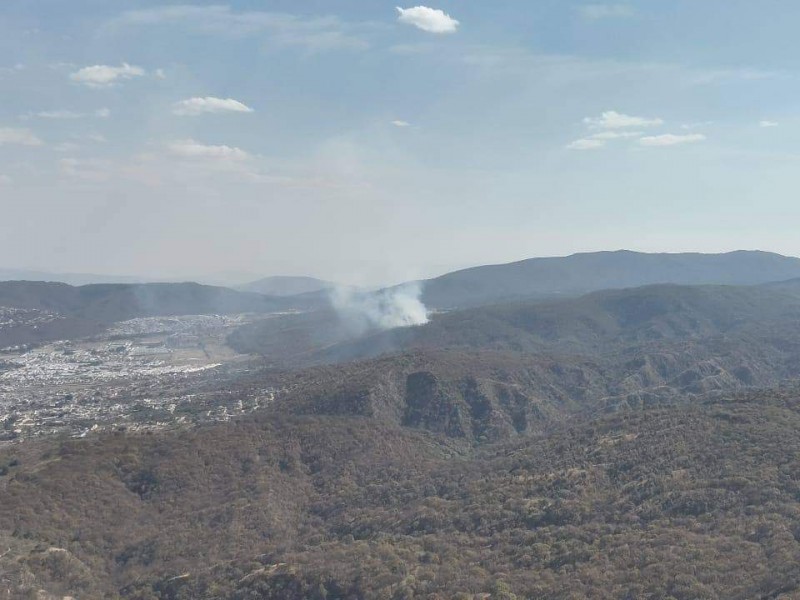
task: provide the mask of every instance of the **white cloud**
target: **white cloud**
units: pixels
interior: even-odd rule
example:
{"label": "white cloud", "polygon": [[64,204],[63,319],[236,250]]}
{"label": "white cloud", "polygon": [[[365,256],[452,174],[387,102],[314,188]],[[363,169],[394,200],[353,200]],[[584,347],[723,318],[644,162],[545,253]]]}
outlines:
{"label": "white cloud", "polygon": [[42,142],[34,133],[27,129],[19,128],[0,128],[0,145],[13,145],[34,146],[38,146],[42,145]]}
{"label": "white cloud", "polygon": [[624,4],[590,4],[579,7],[578,10],[582,17],[591,20],[597,20],[609,18],[623,18],[632,17],[635,13],[634,9],[630,5]]}
{"label": "white cloud", "polygon": [[618,129],[635,127],[642,128],[653,127],[663,125],[664,121],[659,118],[649,118],[626,115],[615,111],[604,111],[600,117],[596,118],[586,117],[583,122],[593,128],[606,129]]}
{"label": "white cloud", "polygon": [[687,130],[692,130],[713,125],[715,123],[712,121],[706,121],[702,122],[682,124],[680,129]]}
{"label": "white cloud", "polygon": [[205,34],[229,37],[242,37],[267,33],[265,42],[275,46],[297,46],[313,52],[341,49],[365,50],[370,44],[354,33],[358,27],[343,22],[335,17],[302,18],[290,14],[255,11],[235,12],[230,6],[218,5],[203,6],[189,5],[175,5],[129,11],[106,25],[112,29],[121,26],[147,26],[171,24]]}
{"label": "white cloud", "polygon": [[576,150],[594,150],[602,148],[606,146],[607,142],[624,139],[637,138],[644,134],[640,131],[621,131],[609,130],[592,134],[585,138],[574,141],[567,145],[567,149]]}
{"label": "white cloud", "polygon": [[763,128],[769,128],[778,127],[779,123],[774,121],[764,120],[763,120],[759,122],[759,126]]}
{"label": "white cloud", "polygon": [[233,161],[244,160],[250,158],[249,154],[240,148],[223,145],[205,145],[192,139],[186,139],[177,141],[170,143],[168,147],[171,153],[182,158],[193,159],[211,159]]}
{"label": "white cloud", "polygon": [[115,84],[119,81],[131,79],[135,77],[140,77],[146,74],[145,70],[140,67],[124,63],[118,67],[114,66],[102,65],[87,66],[71,74],[70,77],[73,81],[92,87],[97,88],[109,87]]}
{"label": "white cloud", "polygon": [[89,132],[91,133],[76,133],[71,135],[70,138],[75,141],[81,143],[89,142],[94,143],[105,143],[107,140],[105,136],[101,134],[97,133]]}
{"label": "white cloud", "polygon": [[107,108],[100,108],[91,113],[82,113],[69,110],[64,110],[60,109],[47,111],[42,111],[34,113],[28,113],[19,117],[25,120],[34,118],[58,120],[69,120],[80,119],[89,117],[104,118],[108,118],[112,112]]}
{"label": "white cloud", "polygon": [[60,153],[74,152],[80,149],[79,145],[73,142],[63,142],[53,146],[53,150]]}
{"label": "white cloud", "polygon": [[441,34],[456,32],[460,22],[451,17],[442,10],[430,8],[425,6],[419,6],[405,9],[397,6],[399,14],[398,20],[402,23],[412,25],[426,32]]}
{"label": "white cloud", "polygon": [[602,148],[606,145],[606,141],[599,139],[584,138],[574,141],[567,145],[567,149],[574,150],[593,150]]}
{"label": "white cloud", "polygon": [[110,161],[99,159],[86,159],[64,158],[59,160],[57,164],[61,176],[76,181],[92,183],[99,183],[108,181],[115,175],[114,170],[114,166]]}
{"label": "white cloud", "polygon": [[213,97],[194,97],[176,103],[173,108],[173,114],[180,116],[197,116],[206,113],[249,113],[254,112],[253,109],[234,99],[230,98],[225,99]]}
{"label": "white cloud", "polygon": [[622,139],[638,137],[644,134],[639,131],[625,131],[621,132],[617,131],[603,131],[590,136],[591,139],[598,140],[605,140],[603,141]]}
{"label": "white cloud", "polygon": [[154,75],[157,79],[164,80],[167,78],[164,69],[159,68],[154,71]]}
{"label": "white cloud", "polygon": [[67,110],[52,110],[50,111],[43,111],[24,116],[25,118],[34,117],[45,119],[52,119],[56,120],[65,119],[78,119],[82,117],[82,114]]}
{"label": "white cloud", "polygon": [[408,122],[403,120],[392,120],[391,124],[399,128],[406,128],[411,126],[412,125]]}
{"label": "white cloud", "polygon": [[672,146],[693,143],[701,142],[707,139],[705,135],[701,134],[688,134],[684,135],[666,134],[661,135],[643,137],[638,141],[642,146],[651,147],[659,147]]}
{"label": "white cloud", "polygon": [[9,185],[13,183],[13,181],[11,177],[7,175],[3,174],[0,174],[0,186]]}

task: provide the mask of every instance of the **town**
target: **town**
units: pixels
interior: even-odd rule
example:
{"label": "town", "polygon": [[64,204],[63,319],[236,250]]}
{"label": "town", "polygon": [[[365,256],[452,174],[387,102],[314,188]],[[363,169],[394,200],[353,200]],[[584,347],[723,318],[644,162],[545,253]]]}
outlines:
{"label": "town", "polygon": [[[0,349],[0,443],[45,435],[60,434],[81,437],[92,431],[123,427],[130,430],[173,427],[207,421],[223,421],[263,406],[274,398],[274,389],[262,389],[236,395],[218,390],[219,382],[248,368],[249,357],[237,354],[224,343],[231,329],[247,322],[248,316],[189,315],[174,317],[140,318],[118,323],[99,336],[80,340],[54,342],[35,347],[24,345]],[[57,315],[36,311],[0,310],[0,328],[20,325],[21,321],[56,319]]]}

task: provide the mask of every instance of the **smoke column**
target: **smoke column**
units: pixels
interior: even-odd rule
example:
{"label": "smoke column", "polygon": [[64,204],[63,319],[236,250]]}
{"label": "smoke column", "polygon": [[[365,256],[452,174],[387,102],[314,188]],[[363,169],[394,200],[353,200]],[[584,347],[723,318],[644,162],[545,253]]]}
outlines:
{"label": "smoke column", "polygon": [[387,330],[397,328],[423,325],[429,322],[428,311],[421,299],[422,287],[417,283],[410,283],[376,292],[364,292],[346,288],[335,288],[331,293],[331,303],[344,322],[362,333],[370,329]]}

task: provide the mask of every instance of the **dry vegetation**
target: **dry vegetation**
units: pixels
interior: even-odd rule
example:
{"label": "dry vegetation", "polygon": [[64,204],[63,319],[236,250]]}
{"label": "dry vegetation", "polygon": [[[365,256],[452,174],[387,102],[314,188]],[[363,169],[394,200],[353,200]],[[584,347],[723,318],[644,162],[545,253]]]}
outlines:
{"label": "dry vegetation", "polygon": [[[800,301],[791,291],[667,287],[597,294],[575,301],[473,310],[438,317],[429,327],[398,333],[388,344],[417,349],[364,361],[283,372],[257,368],[217,384],[229,402],[268,387],[279,390],[269,407],[231,422],[146,434],[112,431],[76,439],[48,439],[8,444],[0,453],[0,598],[111,598],[145,600],[284,600],[589,598],[734,599],[800,597],[800,390],[785,383],[800,374],[800,345],[796,342]],[[305,320],[297,316],[268,325],[296,340]],[[385,347],[386,337],[376,336],[347,349],[368,356]]]}
{"label": "dry vegetation", "polygon": [[92,598],[328,598],[774,598],[796,592],[800,576],[800,461],[800,394],[794,390],[778,390],[676,406],[618,412],[553,424],[534,435],[482,444],[359,415],[264,415],[260,418],[168,435],[132,436],[119,433],[91,439],[25,447],[3,454],[6,474],[0,480],[0,529],[9,552],[0,561],[17,598],[44,588],[51,593]]}

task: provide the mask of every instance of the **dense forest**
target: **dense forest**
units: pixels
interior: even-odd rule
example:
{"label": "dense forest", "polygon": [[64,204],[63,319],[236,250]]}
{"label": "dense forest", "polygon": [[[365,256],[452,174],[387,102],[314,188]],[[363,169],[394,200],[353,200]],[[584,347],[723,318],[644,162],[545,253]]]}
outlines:
{"label": "dense forest", "polygon": [[292,415],[273,413],[237,422],[181,432],[132,437],[121,432],[85,439],[23,445],[3,452],[0,485],[0,527],[4,552],[0,561],[8,597],[37,598],[41,588],[54,597],[165,599],[324,598],[775,598],[795,593],[800,583],[799,505],[800,389],[788,388],[710,398],[691,404],[611,411],[549,421],[530,435],[480,442],[455,430],[435,431],[437,419],[406,419],[405,423],[342,409]]}

